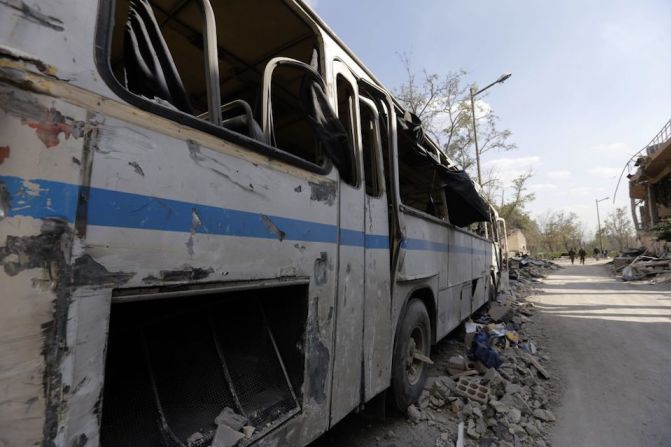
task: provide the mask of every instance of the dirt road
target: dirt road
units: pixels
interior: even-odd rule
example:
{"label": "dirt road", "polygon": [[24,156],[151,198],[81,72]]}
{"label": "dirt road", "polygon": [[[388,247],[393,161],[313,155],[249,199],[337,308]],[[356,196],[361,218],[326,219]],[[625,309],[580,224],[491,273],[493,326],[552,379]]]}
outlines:
{"label": "dirt road", "polygon": [[540,308],[538,324],[544,328],[546,337],[544,341],[562,378],[563,394],[560,407],[555,411],[558,420],[552,434],[553,447],[575,446],[671,446],[671,285],[656,285],[619,282],[611,277],[604,266],[599,264],[569,265],[550,276],[541,287],[545,291],[531,299]]}

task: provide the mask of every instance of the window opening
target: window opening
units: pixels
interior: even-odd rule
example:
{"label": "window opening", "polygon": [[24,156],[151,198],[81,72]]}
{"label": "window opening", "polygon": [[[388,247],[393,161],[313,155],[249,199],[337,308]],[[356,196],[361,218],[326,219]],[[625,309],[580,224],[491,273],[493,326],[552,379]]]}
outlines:
{"label": "window opening", "polygon": [[[355,110],[355,98],[354,91],[351,84],[345,78],[342,74],[338,74],[336,78],[337,108],[338,118],[346,132],[350,152],[354,153],[356,131],[355,122],[356,111]],[[357,180],[358,176],[356,172],[353,172],[348,175],[341,175],[346,182],[352,185],[358,184]]]}
{"label": "window opening", "polygon": [[[138,0],[116,0],[110,59],[113,74],[127,90],[156,104],[200,118],[266,143],[260,125],[264,68],[274,57],[285,57],[309,64],[319,71],[320,42],[317,33],[289,6],[283,2],[260,0],[252,7],[246,2],[212,2],[210,19],[217,25],[205,26],[210,1]],[[295,90],[294,86],[278,85],[275,91],[286,90],[288,95]],[[306,156],[308,160],[318,161],[318,155],[314,151]],[[211,53],[214,64],[208,65],[207,53]],[[210,93],[218,89],[218,93],[214,99]]]}
{"label": "window opening", "polygon": [[410,117],[402,118],[397,119],[397,135],[400,197],[402,203],[436,217],[443,219],[448,218],[445,196],[444,183],[437,171],[439,167],[436,162],[422,146],[423,135],[420,122],[411,122]]}
{"label": "window opening", "polygon": [[310,97],[304,93],[304,86],[312,81],[311,75],[301,68],[290,65],[280,65],[272,74],[271,92],[272,114],[272,138],[269,143],[303,159],[318,165],[322,165],[324,161],[324,156],[319,139],[313,127],[309,113]]}
{"label": "window opening", "polygon": [[375,106],[373,102],[365,98],[360,98],[360,125],[362,140],[362,152],[364,168],[364,174],[366,193],[372,196],[378,197],[381,193],[379,166],[380,140],[380,136],[378,123],[379,119],[375,110]]}

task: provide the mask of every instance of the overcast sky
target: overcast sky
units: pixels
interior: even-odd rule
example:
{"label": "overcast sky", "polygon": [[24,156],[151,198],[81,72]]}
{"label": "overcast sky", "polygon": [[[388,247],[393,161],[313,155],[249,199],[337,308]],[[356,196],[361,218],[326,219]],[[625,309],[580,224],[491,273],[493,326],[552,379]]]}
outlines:
{"label": "overcast sky", "polygon": [[[590,234],[596,229],[595,199],[612,196],[620,171],[629,157],[648,143],[671,117],[671,0],[563,0],[559,1],[519,0],[429,0],[425,1],[311,0],[311,4],[337,34],[341,37],[389,89],[403,83],[404,75],[397,53],[411,53],[415,68],[440,73],[463,69],[468,72],[466,80],[484,86],[506,71],[514,74],[505,84],[494,86],[485,99],[501,118],[501,127],[510,129],[519,149],[504,153],[487,153],[483,164],[496,166],[506,180],[531,167],[536,174],[530,183],[538,198],[528,208],[536,217],[550,210],[564,209],[577,212]],[[629,205],[626,182],[618,191],[616,206]],[[599,204],[603,217],[613,208],[612,199]]]}

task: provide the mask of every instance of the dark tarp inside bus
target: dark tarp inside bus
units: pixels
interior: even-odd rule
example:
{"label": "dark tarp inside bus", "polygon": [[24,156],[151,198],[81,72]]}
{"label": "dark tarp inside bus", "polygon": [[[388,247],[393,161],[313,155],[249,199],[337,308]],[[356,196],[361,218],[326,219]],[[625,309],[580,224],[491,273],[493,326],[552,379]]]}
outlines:
{"label": "dark tarp inside bus", "polygon": [[460,227],[463,227],[476,222],[484,222],[490,220],[489,208],[476,189],[474,183],[466,172],[462,170],[454,171],[443,170],[441,174],[445,184],[448,207],[448,211],[450,222]]}

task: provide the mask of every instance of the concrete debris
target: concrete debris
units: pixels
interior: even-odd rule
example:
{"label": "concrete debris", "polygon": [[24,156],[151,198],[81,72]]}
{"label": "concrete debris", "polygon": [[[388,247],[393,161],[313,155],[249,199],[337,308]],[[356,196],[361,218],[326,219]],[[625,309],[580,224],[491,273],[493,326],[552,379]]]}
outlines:
{"label": "concrete debris", "polygon": [[656,283],[667,283],[671,278],[671,253],[664,253],[661,257],[649,255],[642,251],[631,253],[633,254],[640,253],[636,256],[621,256],[615,258],[609,263],[613,272],[617,275],[624,281],[634,281],[646,279],[650,279]]}
{"label": "concrete debris", "polygon": [[[248,419],[237,413],[229,407],[225,407],[215,419],[214,423],[218,426],[210,447],[232,447],[237,445],[239,441],[245,438],[251,438],[255,430],[255,427],[247,425]],[[192,437],[198,434],[196,432]]]}
{"label": "concrete debris", "polygon": [[226,425],[235,430],[238,431],[247,423],[247,418],[241,415],[237,414],[234,410],[229,407],[225,407],[219,415],[215,419],[215,425]]}
{"label": "concrete debris", "polygon": [[200,446],[204,444],[206,440],[205,436],[201,433],[199,432],[195,432],[187,438],[187,447],[195,447]]}
{"label": "concrete debris", "polygon": [[[534,286],[533,278],[543,278],[548,271],[560,268],[552,262],[522,258],[518,261],[513,260],[515,279],[509,280],[509,289],[498,295],[497,302],[489,304],[464,324],[464,346],[457,339],[454,343],[461,351],[445,357],[429,370],[439,374],[429,378],[417,403],[407,408],[408,420],[416,424],[424,423],[438,428],[442,434],[436,441],[436,446],[544,446],[548,444],[546,437],[547,424],[555,421],[555,415],[550,411],[552,383],[550,374],[543,363],[549,360],[538,341],[529,339],[525,332],[525,325],[532,324],[536,309],[522,298],[532,293]],[[495,356],[498,361],[485,365],[488,358],[475,352],[475,345],[482,351]]]}
{"label": "concrete debris", "polygon": [[237,431],[226,425],[219,425],[216,430],[214,438],[212,442],[211,447],[233,447],[237,445],[239,441],[243,439],[245,436],[242,432]]}
{"label": "concrete debris", "polygon": [[252,437],[252,436],[255,431],[255,427],[247,425],[246,424],[243,428],[243,433],[246,439],[247,438],[248,439]]}

